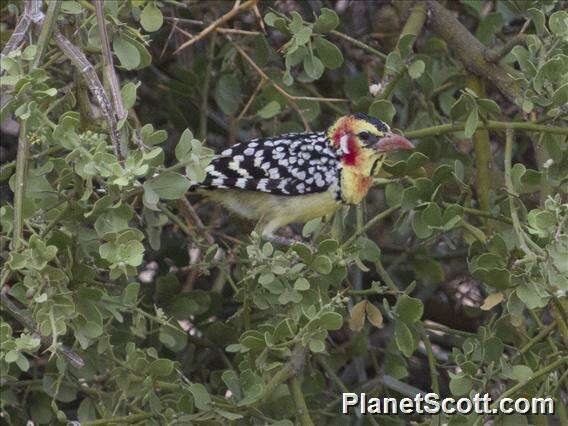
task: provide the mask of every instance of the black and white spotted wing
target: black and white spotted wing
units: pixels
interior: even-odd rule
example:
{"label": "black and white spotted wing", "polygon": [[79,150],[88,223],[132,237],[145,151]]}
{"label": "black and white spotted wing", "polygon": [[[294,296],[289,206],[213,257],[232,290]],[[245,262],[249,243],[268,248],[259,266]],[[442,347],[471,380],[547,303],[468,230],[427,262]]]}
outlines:
{"label": "black and white spotted wing", "polygon": [[232,188],[270,193],[282,195],[297,195],[323,192],[334,186],[338,185],[340,161],[322,132],[316,133],[288,134],[266,139],[255,139],[248,142],[236,144],[220,153],[206,169],[206,178],[199,186],[210,189],[219,188]]}

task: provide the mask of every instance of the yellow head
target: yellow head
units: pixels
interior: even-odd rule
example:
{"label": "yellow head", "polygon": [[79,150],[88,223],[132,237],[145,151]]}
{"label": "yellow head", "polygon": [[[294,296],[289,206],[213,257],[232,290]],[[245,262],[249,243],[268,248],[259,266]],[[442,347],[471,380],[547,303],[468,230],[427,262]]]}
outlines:
{"label": "yellow head", "polygon": [[378,158],[380,154],[402,149],[414,149],[413,144],[405,138],[390,132],[390,127],[380,120],[361,113],[340,117],[328,130],[327,135],[329,140],[335,148],[341,152],[342,160],[344,166],[350,166],[361,167],[360,161],[367,161]]}
{"label": "yellow head", "polygon": [[343,200],[348,203],[357,204],[361,201],[368,191],[372,184],[375,165],[379,163],[380,158],[388,152],[401,149],[410,149],[414,148],[413,144],[404,137],[391,133],[389,127],[380,120],[359,113],[339,118],[328,130],[327,138],[339,154],[342,162],[341,188]]}

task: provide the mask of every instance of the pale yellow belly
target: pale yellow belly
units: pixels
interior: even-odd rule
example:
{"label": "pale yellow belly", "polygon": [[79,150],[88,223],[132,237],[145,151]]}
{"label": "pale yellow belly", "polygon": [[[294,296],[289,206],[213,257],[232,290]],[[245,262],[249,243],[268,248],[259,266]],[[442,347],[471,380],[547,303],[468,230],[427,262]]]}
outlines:
{"label": "pale yellow belly", "polygon": [[234,212],[246,218],[260,220],[260,227],[263,235],[270,235],[277,229],[290,223],[300,222],[301,223],[333,213],[341,204],[335,198],[334,192],[328,191],[320,193],[296,196],[285,196],[253,191],[216,189],[209,191],[205,190],[200,192]]}

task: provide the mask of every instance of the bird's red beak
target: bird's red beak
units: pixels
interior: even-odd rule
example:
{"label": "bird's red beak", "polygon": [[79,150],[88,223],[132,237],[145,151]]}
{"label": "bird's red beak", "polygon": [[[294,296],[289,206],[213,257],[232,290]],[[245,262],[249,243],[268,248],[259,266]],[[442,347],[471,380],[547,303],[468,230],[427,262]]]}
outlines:
{"label": "bird's red beak", "polygon": [[400,135],[388,132],[382,138],[378,140],[374,147],[379,152],[388,152],[398,150],[407,150],[414,149],[414,145],[409,140],[404,137]]}

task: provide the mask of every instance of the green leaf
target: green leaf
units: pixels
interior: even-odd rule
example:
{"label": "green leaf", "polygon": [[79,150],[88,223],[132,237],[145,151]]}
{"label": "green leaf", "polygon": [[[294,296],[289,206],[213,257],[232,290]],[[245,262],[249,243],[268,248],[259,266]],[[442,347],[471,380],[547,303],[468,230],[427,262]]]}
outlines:
{"label": "green leaf", "polygon": [[421,213],[421,217],[425,224],[429,226],[436,227],[442,226],[443,222],[442,217],[442,212],[438,204],[434,203],[428,203],[428,205]]}
{"label": "green leaf", "polygon": [[314,32],[325,33],[332,31],[339,25],[340,21],[338,15],[332,10],[328,8],[322,8],[320,14],[314,23]]}
{"label": "green leaf", "polygon": [[494,101],[489,99],[478,99],[477,102],[478,105],[481,110],[482,111],[488,114],[493,116],[497,115],[501,113],[501,109],[499,105]]}
{"label": "green leaf", "polygon": [[483,19],[481,19],[475,35],[480,42],[487,45],[491,42],[495,34],[500,31],[504,24],[502,14],[499,12],[492,12],[486,15]]}
{"label": "green leaf", "polygon": [[211,397],[204,385],[200,383],[193,383],[189,386],[189,390],[192,395],[194,399],[195,405],[198,410],[205,411],[210,409],[210,405],[212,401]]}
{"label": "green leaf", "polygon": [[294,283],[294,289],[300,291],[305,291],[310,289],[310,285],[309,281],[305,278],[303,277],[299,277]]}
{"label": "green leaf", "polygon": [[258,111],[257,113],[261,118],[265,119],[269,119],[277,115],[281,112],[281,106],[279,102],[272,100],[274,101],[271,101]]}
{"label": "green leaf", "polygon": [[343,62],[343,56],[339,48],[334,44],[330,42],[323,37],[315,37],[315,48],[318,55],[322,61],[325,66],[330,69],[335,69],[341,66]]}
{"label": "green leaf", "polygon": [[400,203],[402,198],[402,193],[404,188],[399,182],[393,182],[395,183],[390,183],[386,185],[385,190],[385,195],[387,204],[390,208]]}
{"label": "green leaf", "polygon": [[396,344],[399,349],[406,357],[411,357],[415,349],[414,339],[410,330],[404,322],[400,321],[395,321],[395,340]]}
{"label": "green leaf", "polygon": [[412,63],[408,68],[408,72],[411,78],[413,79],[417,79],[424,73],[425,69],[425,65],[424,61],[420,60],[416,60],[412,62]]}
{"label": "green leaf", "polygon": [[304,56],[303,65],[304,70],[308,76],[314,80],[318,79],[323,75],[324,69],[324,64],[317,56],[308,54],[308,55]]}
{"label": "green leaf", "polygon": [[332,263],[329,257],[324,255],[320,255],[316,256],[312,264],[312,268],[316,271],[323,275],[326,275],[330,273],[332,269]]}
{"label": "green leaf", "polygon": [[552,32],[559,37],[568,35],[568,11],[560,10],[553,13],[549,18],[549,27]]}
{"label": "green leaf", "polygon": [[423,314],[424,308],[423,304],[420,299],[413,298],[403,293],[399,298],[395,307],[395,311],[402,321],[409,325],[419,321]]}
{"label": "green leaf", "polygon": [[189,129],[185,129],[181,136],[179,141],[175,149],[175,155],[177,160],[181,162],[187,159],[192,148],[191,141],[192,143],[193,135]]}
{"label": "green leaf", "polygon": [[479,117],[477,108],[472,109],[469,114],[465,124],[464,135],[467,138],[471,138],[475,132],[477,128],[479,119]]}
{"label": "green leaf", "polygon": [[370,106],[368,111],[369,115],[379,119],[387,123],[387,124],[391,124],[394,117],[396,113],[395,109],[391,102],[387,100],[375,100]]}
{"label": "green leaf", "polygon": [[414,215],[412,223],[412,227],[416,235],[420,239],[424,239],[428,238],[433,234],[433,230],[427,225],[423,218],[422,212],[418,212]]}
{"label": "green leaf", "polygon": [[342,327],[343,323],[343,317],[339,314],[335,312],[327,312],[322,315],[319,320],[319,324],[326,330],[338,330]]}
{"label": "green leaf", "polygon": [[190,182],[187,178],[180,174],[175,172],[165,172],[144,183],[144,188],[148,187],[162,199],[167,200],[174,200],[182,198],[189,188],[190,186]]}
{"label": "green leaf", "polygon": [[123,294],[122,301],[126,306],[135,306],[137,302],[139,290],[140,288],[140,284],[136,282],[131,282],[133,283],[128,284],[125,289]]}
{"label": "green leaf", "polygon": [[141,57],[139,52],[135,45],[125,38],[118,36],[113,39],[113,51],[117,56],[121,64],[124,68],[128,70],[132,70],[136,68],[140,65],[141,61]]}
{"label": "green leaf", "polygon": [[233,74],[225,74],[220,78],[215,90],[215,98],[217,103],[223,112],[224,113],[229,116],[234,115],[238,110],[241,104],[242,98],[242,94],[241,85],[238,78]]}
{"label": "green leaf", "polygon": [[517,365],[513,366],[511,372],[507,376],[521,383],[525,383],[532,377],[533,373],[532,369],[525,365]]}
{"label": "green leaf", "polygon": [[133,107],[136,103],[137,89],[140,85],[140,81],[136,84],[131,82],[128,82],[122,87],[121,92],[121,96],[123,101],[124,107],[127,111]]}
{"label": "green leaf", "polygon": [[68,0],[61,3],[61,11],[68,14],[77,15],[82,13],[83,11],[81,4],[74,0]]}
{"label": "green leaf", "polygon": [[158,30],[162,27],[164,19],[161,10],[153,3],[155,2],[149,1],[140,15],[140,23],[146,32],[154,32]]}
{"label": "green leaf", "polygon": [[325,343],[323,340],[315,339],[311,339],[309,342],[309,348],[311,352],[316,353],[321,353],[325,352]]}
{"label": "green leaf", "polygon": [[381,255],[381,251],[378,245],[373,241],[365,237],[359,237],[356,243],[357,248],[358,247],[361,260],[367,260],[373,262],[380,260]]}
{"label": "green leaf", "polygon": [[174,366],[174,362],[168,359],[163,358],[161,359],[156,359],[148,366],[148,370],[149,374],[155,377],[166,377],[170,375],[173,371]]}
{"label": "green leaf", "polygon": [[455,396],[462,396],[468,394],[472,387],[472,383],[471,379],[467,376],[461,374],[459,375],[455,375],[451,378],[450,383],[450,389],[451,393]]}

